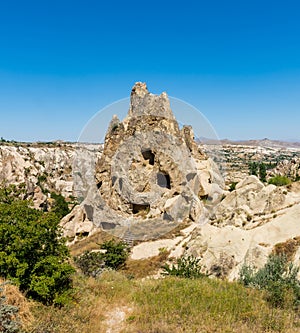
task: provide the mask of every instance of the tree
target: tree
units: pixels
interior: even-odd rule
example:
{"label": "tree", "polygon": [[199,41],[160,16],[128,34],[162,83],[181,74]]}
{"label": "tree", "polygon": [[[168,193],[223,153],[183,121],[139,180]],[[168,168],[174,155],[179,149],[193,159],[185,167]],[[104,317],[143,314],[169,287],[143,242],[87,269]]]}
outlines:
{"label": "tree", "polygon": [[200,278],[204,276],[205,275],[201,272],[202,268],[200,264],[201,259],[193,257],[194,256],[185,256],[187,257],[182,257],[177,259],[175,264],[170,265],[166,264],[162,267],[164,271],[163,270],[163,275],[169,275],[186,278]]}
{"label": "tree", "polygon": [[47,213],[31,208],[27,201],[16,200],[8,203],[3,200],[0,203],[0,276],[10,280],[17,284],[21,290],[31,297],[41,301],[46,304],[58,304],[62,303],[62,295],[68,292],[72,285],[71,276],[74,270],[68,263],[69,253],[64,240],[61,236],[61,231],[59,227],[59,218],[53,212]]}
{"label": "tree", "polygon": [[122,241],[116,241],[112,239],[112,240],[107,241],[100,245],[100,249],[106,250],[102,252],[89,252],[87,251],[80,256],[73,258],[77,266],[85,275],[90,276],[96,277],[100,276],[104,269],[108,268],[116,270],[122,267],[128,257],[129,253],[129,249],[127,244]]}
{"label": "tree", "polygon": [[262,182],[266,182],[266,167],[265,163],[260,163],[259,166],[259,177]]}
{"label": "tree", "polygon": [[104,255],[105,266],[109,267],[113,269],[117,269],[121,267],[125,262],[129,254],[129,251],[128,246],[125,242],[121,241],[116,241],[112,239],[103,243],[100,248],[106,251]]}
{"label": "tree", "polygon": [[258,176],[258,164],[255,162],[250,162],[249,165],[249,174],[252,175]]}
{"label": "tree", "polygon": [[60,219],[66,215],[70,212],[68,205],[68,204],[65,199],[61,194],[57,194],[53,192],[51,194],[51,198],[54,199],[54,203],[52,207],[52,210]]}

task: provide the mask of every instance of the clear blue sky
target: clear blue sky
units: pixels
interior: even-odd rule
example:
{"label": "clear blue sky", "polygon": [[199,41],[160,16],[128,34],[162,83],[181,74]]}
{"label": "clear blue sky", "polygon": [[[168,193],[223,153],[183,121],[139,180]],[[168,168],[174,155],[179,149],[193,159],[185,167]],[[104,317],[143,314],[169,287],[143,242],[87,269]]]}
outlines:
{"label": "clear blue sky", "polygon": [[82,1],[48,0],[30,1],[0,1],[0,136],[9,139],[29,141],[62,139],[76,141],[84,125],[97,111],[116,100],[129,96],[132,85],[137,81],[147,82],[150,91],[156,93],[166,91],[171,96],[185,100],[199,109],[210,121],[221,138],[240,139],[262,138],[281,139],[300,139],[300,1],[240,1],[161,1]]}

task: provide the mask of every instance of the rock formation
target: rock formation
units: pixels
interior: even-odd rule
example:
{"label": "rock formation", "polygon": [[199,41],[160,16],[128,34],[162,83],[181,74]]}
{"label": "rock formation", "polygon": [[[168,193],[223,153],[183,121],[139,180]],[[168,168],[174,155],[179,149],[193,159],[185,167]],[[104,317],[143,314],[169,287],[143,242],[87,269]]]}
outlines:
{"label": "rock formation", "polygon": [[284,208],[291,204],[291,201],[286,190],[274,185],[265,185],[255,176],[248,176],[236,185],[236,189],[233,191],[228,193],[224,199],[217,205],[211,218],[211,224],[220,226],[232,225],[246,229],[251,229],[268,221],[268,219],[262,220],[262,216],[266,217],[269,214],[274,214],[276,211]]}
{"label": "rock formation", "polygon": [[27,144],[17,145],[8,144],[0,146],[0,186],[8,186],[12,184],[18,185],[24,183],[26,191],[25,197],[32,200],[35,208],[40,208],[44,209],[47,204],[48,197],[44,194],[42,190],[52,192],[60,193],[66,198],[73,195],[73,185],[72,168],[74,149],[72,146],[63,146],[45,145],[41,147]]}
{"label": "rock formation", "polygon": [[[81,159],[79,154],[76,167],[80,169],[79,190],[85,199],[81,204],[85,209],[90,220],[97,226],[112,233],[116,236],[142,240],[159,237],[175,227],[183,221],[190,220],[198,223],[205,210],[201,198],[209,198],[212,202],[218,200],[222,194],[224,184],[213,161],[206,156],[195,143],[191,126],[184,126],[181,130],[171,110],[167,95],[163,92],[160,96],[149,93],[144,83],[136,83],[131,92],[130,106],[127,117],[121,122],[115,115],[111,120],[105,138],[103,152],[100,158],[95,161],[94,179],[85,175],[94,173],[88,173],[93,161],[89,164],[83,152]],[[68,224],[75,222],[69,221],[67,216],[63,222],[64,227],[68,229]]]}

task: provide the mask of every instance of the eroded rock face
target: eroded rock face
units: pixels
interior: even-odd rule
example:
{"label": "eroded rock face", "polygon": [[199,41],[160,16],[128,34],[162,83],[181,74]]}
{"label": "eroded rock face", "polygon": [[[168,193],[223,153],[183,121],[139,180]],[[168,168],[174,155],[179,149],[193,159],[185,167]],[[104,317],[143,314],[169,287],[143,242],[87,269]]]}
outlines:
{"label": "eroded rock face", "polygon": [[[198,147],[194,140],[194,135],[191,126],[184,126],[181,130],[171,110],[167,94],[156,95],[149,93],[145,84],[139,82],[132,88],[130,106],[127,117],[121,122],[115,115],[111,120],[107,131],[102,155],[96,162],[94,181],[86,186],[85,199],[82,204],[94,208],[89,218],[96,225],[120,237],[130,237],[134,239],[144,239],[155,238],[162,235],[172,229],[184,220],[190,220],[198,222],[205,209],[201,200],[203,196],[218,200],[222,194],[223,183],[216,170],[207,171],[207,167],[214,165]],[[88,164],[85,158],[83,163]],[[88,174],[84,171],[79,174]]]}
{"label": "eroded rock face", "polygon": [[39,147],[32,144],[23,144],[19,146],[1,144],[0,149],[0,186],[4,187],[12,184],[17,185],[23,184],[26,194],[20,199],[28,199],[32,201],[35,208],[46,210],[50,204],[48,195],[45,195],[46,190],[50,192],[60,193],[66,198],[73,196],[73,189],[72,168],[74,148],[70,145],[63,145],[55,147],[46,145]]}
{"label": "eroded rock face", "polygon": [[227,194],[220,204],[217,205],[211,223],[219,226],[232,225],[246,229],[250,229],[268,221],[268,219],[263,220],[261,216],[268,216],[268,214],[273,214],[279,210],[283,209],[291,203],[285,189],[271,185],[265,185],[255,176],[249,176],[237,184],[235,190]]}
{"label": "eroded rock face", "polygon": [[[261,268],[266,262],[269,254],[273,251],[276,244],[298,239],[300,232],[299,226],[300,206],[300,192],[291,192],[286,189],[272,185],[265,185],[255,176],[248,176],[238,183],[235,190],[228,193],[225,197],[215,208],[214,213],[210,218],[211,222],[194,230],[186,252],[201,259],[201,265],[208,274],[233,280],[238,278],[240,270],[244,263]],[[298,251],[292,259],[299,266]]]}

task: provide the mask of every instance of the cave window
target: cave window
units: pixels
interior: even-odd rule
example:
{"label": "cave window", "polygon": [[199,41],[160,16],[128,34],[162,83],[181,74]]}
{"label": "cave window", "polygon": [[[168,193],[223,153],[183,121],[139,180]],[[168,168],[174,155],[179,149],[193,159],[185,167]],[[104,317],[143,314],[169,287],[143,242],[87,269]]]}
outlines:
{"label": "cave window", "polygon": [[147,214],[148,213],[150,209],[150,205],[148,204],[132,204],[132,210],[133,214],[143,213],[141,212],[143,212]]}
{"label": "cave window", "polygon": [[148,160],[150,165],[154,165],[155,155],[150,149],[148,149],[143,151],[142,152],[143,158],[146,160]]}
{"label": "cave window", "polygon": [[161,172],[157,174],[157,183],[160,187],[164,188],[171,189],[171,183],[170,176],[167,174]]}

